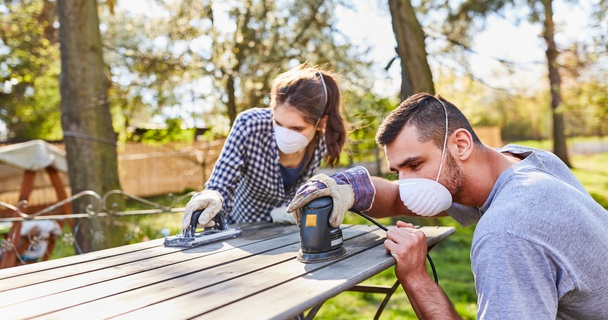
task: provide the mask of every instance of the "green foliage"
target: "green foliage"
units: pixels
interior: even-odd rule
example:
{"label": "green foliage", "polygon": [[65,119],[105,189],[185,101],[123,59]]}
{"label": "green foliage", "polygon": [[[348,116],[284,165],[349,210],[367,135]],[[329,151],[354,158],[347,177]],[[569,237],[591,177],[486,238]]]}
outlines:
{"label": "green foliage", "polygon": [[449,70],[442,70],[440,79],[437,83],[438,92],[445,98],[455,104],[467,117],[473,126],[498,126],[501,130],[501,136],[504,141],[509,141],[533,139],[547,139],[551,134],[548,120],[551,114],[549,108],[548,96],[545,92],[522,93],[501,91],[492,89],[476,81],[470,79],[459,77]]}
{"label": "green foliage", "polygon": [[602,61],[602,53],[594,51],[599,49],[576,45],[564,54],[563,78],[562,93],[564,101],[563,108],[568,136],[584,136],[595,135],[602,136],[608,133],[608,90],[608,83],[605,79],[608,75],[608,69]]}
{"label": "green foliage", "polygon": [[370,92],[362,92],[354,90],[345,92],[345,107],[346,119],[351,128],[348,137],[348,144],[346,149],[349,160],[349,164],[353,162],[375,162],[378,158],[379,150],[375,140],[375,135],[379,126],[384,118],[398,105],[398,101],[380,97]]}
{"label": "green foliage", "polygon": [[183,121],[180,119],[166,119],[167,128],[159,129],[151,129],[146,131],[140,136],[133,135],[130,140],[132,141],[153,144],[162,144],[170,142],[192,142],[194,138],[195,129],[183,129]]}
{"label": "green foliage", "polygon": [[17,140],[44,139],[54,140],[61,138],[60,114],[60,99],[58,79],[60,70],[59,47],[57,40],[57,31],[55,27],[54,4],[44,1],[30,1],[25,0],[5,3],[0,13],[0,119],[6,126],[9,132],[9,138]]}
{"label": "green foliage", "polygon": [[[101,29],[104,40],[104,58],[111,73],[112,85],[109,92],[115,129],[122,141],[128,140],[128,127],[144,127],[155,119],[181,118],[185,126],[212,127],[209,135],[222,136],[229,131],[228,106],[234,104],[236,111],[267,105],[270,82],[279,72],[303,61],[334,69],[342,76],[347,118],[352,127],[341,165],[362,161],[370,162],[379,151],[374,141],[376,127],[387,113],[399,104],[398,99],[373,95],[369,79],[370,63],[363,48],[356,47],[333,27],[337,21],[332,12],[343,3],[336,1],[290,2],[228,2],[221,8],[206,1],[181,0],[165,2],[150,2],[155,9],[145,13],[126,11],[110,2],[100,8]],[[54,140],[61,138],[58,76],[60,65],[54,1],[23,0],[5,2],[0,13],[0,121],[6,124],[12,138],[28,139],[41,138]],[[479,82],[442,68],[438,71],[436,90],[463,109],[474,125],[493,125],[501,127],[503,140],[542,139],[550,137],[551,129],[548,92],[511,93],[490,88]],[[604,135],[608,129],[608,107],[606,95],[606,68],[602,66],[601,54],[596,45],[580,45],[564,53],[564,107],[568,135]],[[166,141],[188,139],[173,132],[150,134],[146,139]],[[496,1],[481,5],[481,1],[465,1],[478,12],[494,8]],[[450,37],[465,45],[468,39],[459,39],[458,26],[456,21]],[[433,11],[433,1],[424,1],[422,11]],[[594,19],[604,16],[606,7],[602,4],[594,15]],[[453,51],[448,59],[459,59]],[[606,25],[600,18],[598,28]]]}
{"label": "green foliage", "polygon": [[123,9],[115,8],[114,13],[103,10],[100,14],[102,36],[108,44],[105,54],[105,58],[110,67],[113,84],[109,92],[116,129],[125,130],[130,127],[145,127],[155,115],[162,114],[164,109],[179,108],[179,104],[196,99],[190,96],[191,89],[187,84],[203,74],[202,59],[192,47],[192,40],[204,33],[204,29],[198,30],[196,23],[188,23],[204,13],[204,5],[198,2],[186,1],[191,7],[176,8],[176,2],[160,2],[152,6],[168,14],[152,14],[143,11],[140,15],[127,12]]}

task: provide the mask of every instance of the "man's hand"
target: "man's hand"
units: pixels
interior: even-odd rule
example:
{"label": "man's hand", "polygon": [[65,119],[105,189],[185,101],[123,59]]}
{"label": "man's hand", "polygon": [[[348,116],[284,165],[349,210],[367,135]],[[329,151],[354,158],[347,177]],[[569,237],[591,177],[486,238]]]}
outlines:
{"label": "man's hand", "polygon": [[386,249],[396,260],[396,267],[395,272],[397,277],[401,283],[415,279],[419,276],[428,276],[426,265],[426,258],[427,250],[426,237],[423,231],[415,229],[413,225],[402,221],[397,221],[397,228],[393,228],[387,231],[387,239],[384,244]]}
{"label": "man's hand", "polygon": [[204,210],[198,220],[197,227],[210,227],[216,224],[212,220],[214,217],[222,208],[223,198],[219,192],[212,190],[203,190],[203,191],[194,195],[187,204],[182,219],[182,226],[184,230],[190,226],[193,212],[199,210]]}
{"label": "man's hand", "polygon": [[330,176],[323,174],[316,175],[310,179],[303,185],[299,189],[286,210],[292,213],[298,226],[301,213],[301,208],[313,200],[325,196],[331,196],[333,200],[333,208],[329,222],[332,227],[339,227],[343,220],[345,213],[351,208],[358,211],[366,211],[370,209],[373,203],[375,194],[375,190],[368,172],[364,167],[358,166]]}
{"label": "man's hand", "polygon": [[390,229],[387,233],[387,238],[384,243],[386,250],[396,259],[395,273],[405,291],[416,314],[419,319],[461,319],[455,310],[447,297],[440,287],[435,283],[429,275],[426,268],[426,257],[428,250],[426,242],[426,235],[422,231],[415,229],[413,225],[402,221],[398,221],[395,228]]}

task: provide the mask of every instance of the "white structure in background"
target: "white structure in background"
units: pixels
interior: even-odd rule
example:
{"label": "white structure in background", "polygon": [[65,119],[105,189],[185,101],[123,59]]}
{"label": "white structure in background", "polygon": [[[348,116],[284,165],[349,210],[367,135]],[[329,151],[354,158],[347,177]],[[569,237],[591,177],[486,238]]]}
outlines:
{"label": "white structure in background", "polygon": [[[20,190],[19,199],[28,199],[32,190],[37,187],[49,187],[51,184],[44,174],[36,174],[51,167],[54,172],[68,173],[67,163],[64,151],[42,140],[33,140],[27,142],[0,147],[0,193]],[[36,261],[46,253],[48,246],[48,241],[51,236],[60,236],[61,228],[57,222],[50,220],[28,220],[20,222],[0,222],[0,230],[10,230],[3,241],[3,251],[11,249],[11,244],[18,248],[17,239],[14,235],[13,224],[20,224],[20,233],[15,236],[27,238],[29,242],[27,249],[17,258],[21,261]],[[27,184],[26,177],[28,172],[35,175],[31,179],[36,179]]]}

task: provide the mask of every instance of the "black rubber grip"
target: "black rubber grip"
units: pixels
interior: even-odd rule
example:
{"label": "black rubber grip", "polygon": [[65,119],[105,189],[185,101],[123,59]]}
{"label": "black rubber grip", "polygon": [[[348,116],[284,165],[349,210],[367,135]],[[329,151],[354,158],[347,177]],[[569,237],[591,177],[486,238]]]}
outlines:
{"label": "black rubber grip", "polygon": [[195,229],[196,230],[198,222],[200,216],[204,210],[198,210],[194,211],[191,218],[191,222],[190,224],[192,232],[194,233]]}

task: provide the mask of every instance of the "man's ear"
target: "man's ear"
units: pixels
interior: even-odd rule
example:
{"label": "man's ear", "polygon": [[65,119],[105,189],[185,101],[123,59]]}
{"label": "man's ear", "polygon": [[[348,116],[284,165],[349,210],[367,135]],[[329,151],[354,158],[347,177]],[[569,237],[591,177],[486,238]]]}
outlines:
{"label": "man's ear", "polygon": [[471,133],[467,130],[463,128],[459,128],[454,131],[451,136],[453,144],[456,150],[451,150],[456,152],[451,153],[455,156],[461,160],[465,160],[469,158],[474,148],[474,144],[473,139]]}

